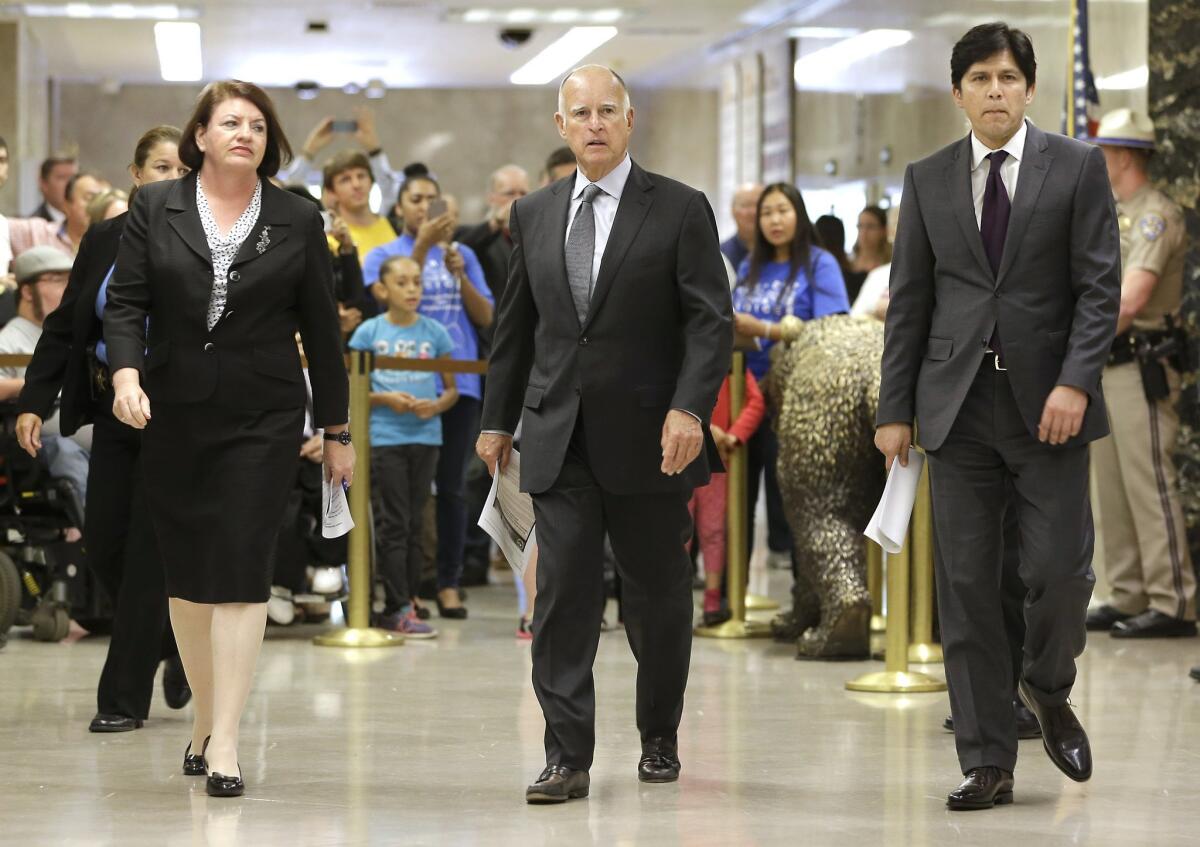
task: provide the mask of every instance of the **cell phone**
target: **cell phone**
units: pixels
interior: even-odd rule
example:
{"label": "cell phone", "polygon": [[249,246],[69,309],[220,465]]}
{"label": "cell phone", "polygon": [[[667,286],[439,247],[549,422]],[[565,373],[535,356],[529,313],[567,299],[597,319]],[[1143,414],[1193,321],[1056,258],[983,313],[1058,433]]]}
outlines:
{"label": "cell phone", "polygon": [[324,227],[324,232],[328,234],[332,231],[332,216],[330,212],[326,211],[321,211],[320,215],[323,221]]}
{"label": "cell phone", "polygon": [[446,214],[448,210],[448,205],[446,200],[442,198],[434,198],[429,203],[427,215],[427,219],[432,220]]}
{"label": "cell phone", "polygon": [[358,129],[358,122],[355,120],[334,120],[331,124],[332,131],[336,133],[355,133]]}

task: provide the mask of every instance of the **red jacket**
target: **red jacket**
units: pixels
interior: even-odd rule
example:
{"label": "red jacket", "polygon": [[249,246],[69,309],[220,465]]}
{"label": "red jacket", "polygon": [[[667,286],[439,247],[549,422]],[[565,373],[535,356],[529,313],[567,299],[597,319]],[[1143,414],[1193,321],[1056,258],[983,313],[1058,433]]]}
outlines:
{"label": "red jacket", "polygon": [[721,385],[716,405],[712,414],[711,422],[734,436],[742,443],[746,443],[758,428],[765,413],[764,398],[752,373],[746,369],[746,381],[745,404],[736,422],[730,425],[730,383],[728,375]]}

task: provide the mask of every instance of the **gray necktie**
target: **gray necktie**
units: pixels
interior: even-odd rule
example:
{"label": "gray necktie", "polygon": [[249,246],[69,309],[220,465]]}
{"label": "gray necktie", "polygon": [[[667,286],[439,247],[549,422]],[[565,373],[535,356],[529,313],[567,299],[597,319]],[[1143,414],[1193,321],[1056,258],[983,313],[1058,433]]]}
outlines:
{"label": "gray necktie", "polygon": [[569,283],[578,318],[582,326],[586,318],[590,300],[592,285],[592,273],[595,245],[595,221],[592,203],[596,196],[601,193],[601,189],[594,184],[589,184],[583,190],[582,201],[573,221],[565,249],[565,260]]}

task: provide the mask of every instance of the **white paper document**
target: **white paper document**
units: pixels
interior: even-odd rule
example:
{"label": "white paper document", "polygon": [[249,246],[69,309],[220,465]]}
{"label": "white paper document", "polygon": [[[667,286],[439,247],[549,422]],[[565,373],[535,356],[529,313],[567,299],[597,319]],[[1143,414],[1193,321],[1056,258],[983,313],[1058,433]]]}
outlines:
{"label": "white paper document", "polygon": [[865,536],[876,542],[888,554],[898,554],[903,546],[908,529],[919,482],[925,462],[925,455],[910,447],[907,467],[901,465],[898,459],[894,461],[885,486],[883,494],[875,512],[864,531]]}
{"label": "white paper document", "polygon": [[477,524],[488,533],[519,577],[523,577],[530,558],[536,546],[534,514],[531,495],[520,491],[520,453],[513,449],[507,468],[496,473],[483,511]]}
{"label": "white paper document", "polygon": [[335,538],[343,536],[350,532],[355,525],[350,512],[345,490],[340,484],[333,486],[326,480],[322,485],[322,537],[327,538]]}

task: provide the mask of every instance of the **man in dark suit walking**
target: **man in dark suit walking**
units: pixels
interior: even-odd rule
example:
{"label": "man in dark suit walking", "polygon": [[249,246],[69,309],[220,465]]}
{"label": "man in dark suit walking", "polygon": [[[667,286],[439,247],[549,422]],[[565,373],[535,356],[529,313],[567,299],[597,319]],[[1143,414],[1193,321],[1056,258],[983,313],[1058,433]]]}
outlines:
{"label": "man in dark suit walking", "polygon": [[952,93],[972,124],[971,135],[908,167],[892,267],[876,443],[888,460],[906,464],[915,419],[929,460],[939,556],[937,579],[940,616],[957,749],[965,780],[947,799],[951,809],[980,809],[1011,802],[1018,735],[1012,700],[1013,661],[1005,637],[1001,563],[1003,518],[1010,490],[1019,530],[1026,631],[1019,695],[1042,725],[1044,746],[1053,762],[1073,780],[1087,781],[1093,768],[1087,736],[1068,703],[1085,637],[1085,616],[1094,581],[1091,566],[1094,534],[1089,502],[1087,444],[1109,432],[1100,378],[1115,332],[1120,292],[1118,229],[1103,158],[1097,148],[1039,130],[1023,117],[1035,91],[1036,60],[1029,36],[1000,22],[972,28],[955,46],[951,59]]}
{"label": "man in dark suit walking", "polygon": [[627,634],[637,662],[637,723],[643,744],[638,777],[648,783],[678,779],[677,732],[690,660],[693,572],[684,546],[692,531],[687,506],[693,488],[705,484],[720,461],[707,426],[722,381],[729,368],[732,340],[731,305],[713,212],[701,192],[638,167],[626,152],[635,117],[625,84],[613,70],[596,65],[572,71],[560,87],[556,125],[578,159],[578,172],[514,203],[509,222],[514,249],[495,332],[477,452],[493,472],[506,465],[516,424],[523,419],[521,486],[533,495],[540,557],[533,647],[533,683],[546,719],[546,768],[525,795],[529,803],[560,802],[588,794],[595,741],[593,667],[604,606],[603,541],[608,533],[619,565]]}

